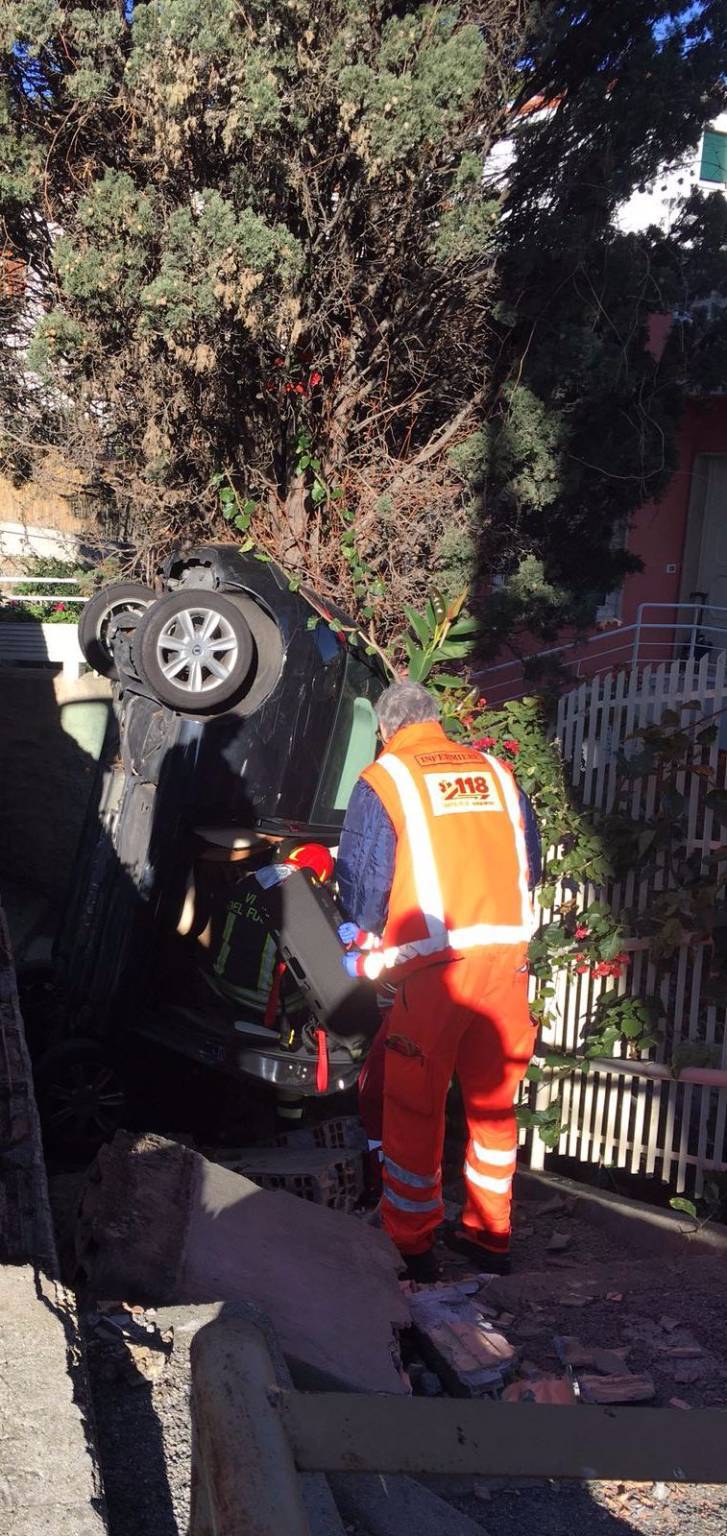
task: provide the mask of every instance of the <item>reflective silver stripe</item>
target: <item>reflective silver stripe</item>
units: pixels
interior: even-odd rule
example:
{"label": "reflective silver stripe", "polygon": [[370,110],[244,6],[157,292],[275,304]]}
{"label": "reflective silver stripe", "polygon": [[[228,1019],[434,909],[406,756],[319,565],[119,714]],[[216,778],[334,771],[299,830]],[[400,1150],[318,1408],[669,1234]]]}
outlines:
{"label": "reflective silver stripe", "polygon": [[378,765],[388,773],[398,790],[411,850],[413,872],[418,904],[426,925],[430,942],[436,942],[439,948],[446,946],[446,936],[443,899],[425,810],[414,778],[404,763],[393,754],[384,753],[378,760]]}
{"label": "reflective silver stripe", "polygon": [[425,1189],[437,1187],[441,1176],[441,1170],[431,1177],[420,1175],[405,1169],[384,1154],[384,1164],[387,1171],[398,1181],[412,1187]]}
{"label": "reflective silver stripe", "polygon": [[451,930],[448,936],[450,945],[453,949],[463,949],[494,944],[518,944],[530,942],[532,924],[529,919],[528,922],[520,925],[479,924],[466,928]]}
{"label": "reflective silver stripe", "polygon": [[534,929],[534,911],[528,886],[529,870],[526,841],[518,789],[510,772],[495,758],[487,754],[483,754],[488,765],[497,778],[502,791],[512,827],[514,832],[518,865],[522,923],[528,930],[528,941]]}
{"label": "reflective silver stripe", "polygon": [[517,1147],[507,1150],[488,1149],[473,1140],[473,1147],[478,1160],[496,1166],[506,1166],[517,1161]]}
{"label": "reflective silver stripe", "polygon": [[258,988],[267,995],[270,991],[273,984],[277,946],[274,939],[269,935],[265,939],[261,957],[258,979]]}
{"label": "reflective silver stripe", "polygon": [[499,784],[516,842],[521,918],[520,924],[479,924],[449,931],[445,927],[443,900],[427,819],[415,779],[402,761],[393,754],[384,753],[377,761],[397,787],[412,854],[412,865],[418,904],[428,931],[428,938],[373,952],[364,961],[364,973],[375,981],[383,971],[416,959],[443,953],[448,949],[460,951],[494,945],[527,944],[532,936],[534,924],[533,910],[529,892],[527,851],[517,788],[511,774],[494,758],[481,754]]}
{"label": "reflective silver stripe", "polygon": [[406,1212],[417,1213],[423,1213],[440,1209],[442,1203],[440,1198],[426,1201],[417,1201],[411,1200],[394,1192],[386,1185],[383,1192],[383,1199],[396,1208]]}
{"label": "reflective silver stripe", "polygon": [[510,1190],[512,1183],[512,1175],[504,1178],[495,1178],[479,1173],[467,1162],[464,1170],[467,1181],[491,1193],[504,1194]]}
{"label": "reflective silver stripe", "polygon": [[528,943],[531,935],[531,924],[521,926],[490,924],[479,924],[466,928],[452,930],[444,933],[443,938],[415,940],[403,946],[392,946],[383,951],[375,952],[376,965],[369,968],[369,961],[365,962],[366,974],[372,979],[376,979],[384,969],[389,969],[413,959],[446,953],[447,949],[463,951],[473,948],[497,945],[520,945]]}

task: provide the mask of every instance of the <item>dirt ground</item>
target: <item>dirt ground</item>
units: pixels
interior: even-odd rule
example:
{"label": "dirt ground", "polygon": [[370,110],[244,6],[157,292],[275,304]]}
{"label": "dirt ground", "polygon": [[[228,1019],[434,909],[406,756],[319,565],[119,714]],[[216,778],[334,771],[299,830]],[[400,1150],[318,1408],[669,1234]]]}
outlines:
{"label": "dirt ground", "polygon": [[[694,1254],[669,1264],[661,1258],[632,1259],[604,1232],[565,1205],[518,1202],[512,1277],[487,1282],[477,1298],[519,1351],[518,1375],[567,1375],[554,1340],[569,1337],[584,1345],[622,1351],[626,1370],[653,1376],[656,1405],[678,1404],[685,1413],[698,1406],[727,1407],[727,1315],[724,1304],[724,1259]],[[190,1440],[189,1415],[189,1363],[186,1343],[177,1340],[159,1377],[150,1382],[119,1363],[123,1352],[86,1317],[86,1337],[94,1406],[109,1508],[110,1536],[182,1536],[187,1529]],[[727,1531],[727,1488],[660,1484],[575,1483],[473,1478],[431,1478],[428,1486],[493,1536],[560,1536],[567,1531],[593,1536],[718,1536]],[[450,1255],[445,1262],[450,1281],[471,1275],[473,1266]],[[558,1253],[547,1252],[554,1233],[560,1237]]]}

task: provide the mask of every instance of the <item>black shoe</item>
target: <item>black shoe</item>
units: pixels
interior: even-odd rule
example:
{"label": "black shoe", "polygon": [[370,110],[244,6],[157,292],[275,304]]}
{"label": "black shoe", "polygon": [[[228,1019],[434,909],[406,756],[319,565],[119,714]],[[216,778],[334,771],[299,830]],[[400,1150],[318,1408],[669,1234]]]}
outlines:
{"label": "black shoe", "polygon": [[406,1278],[420,1284],[434,1284],[440,1279],[440,1266],[433,1249],[431,1248],[420,1254],[402,1254],[406,1269]]}
{"label": "black shoe", "polygon": [[511,1273],[512,1264],[509,1252],[496,1252],[489,1249],[474,1237],[470,1237],[463,1226],[453,1226],[444,1229],[442,1240],[447,1248],[472,1260],[477,1265],[479,1272],[506,1276]]}

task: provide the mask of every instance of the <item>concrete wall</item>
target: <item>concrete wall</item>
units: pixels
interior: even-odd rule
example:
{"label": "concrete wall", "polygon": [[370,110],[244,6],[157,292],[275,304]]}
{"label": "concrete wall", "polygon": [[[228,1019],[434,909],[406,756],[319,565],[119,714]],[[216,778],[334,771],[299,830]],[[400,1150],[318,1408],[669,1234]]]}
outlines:
{"label": "concrete wall", "polygon": [[95,773],[110,700],[110,689],[106,681],[90,673],[70,685],[47,668],[0,667],[0,889],[5,880],[44,897],[55,906],[64,899]]}

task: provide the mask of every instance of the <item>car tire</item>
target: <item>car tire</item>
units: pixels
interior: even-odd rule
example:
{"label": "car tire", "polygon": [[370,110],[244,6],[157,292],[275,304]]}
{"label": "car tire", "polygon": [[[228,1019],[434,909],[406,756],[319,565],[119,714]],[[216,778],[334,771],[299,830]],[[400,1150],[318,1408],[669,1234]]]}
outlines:
{"label": "car tire", "polygon": [[100,1045],[92,1039],[70,1038],[51,1048],[40,1060],[34,1070],[34,1081],[45,1146],[51,1153],[66,1152],[93,1156],[103,1142],[111,1138],[124,1122],[126,1108],[124,1087],[118,1073],[109,1061]]}
{"label": "car tire", "polygon": [[140,662],[145,682],[161,703],[178,712],[190,714],[213,713],[224,708],[240,693],[253,668],[255,649],[250,626],[237,604],[227,595],[206,590],[189,589],[160,598],[141,620],[135,636],[135,654]]}
{"label": "car tire", "polygon": [[78,637],[80,648],[87,663],[96,672],[113,680],[117,679],[118,674],[114,658],[108,642],[108,631],[111,621],[125,611],[142,611],[155,602],[155,592],[141,582],[129,581],[110,584],[97,592],[82,608],[78,624]]}

